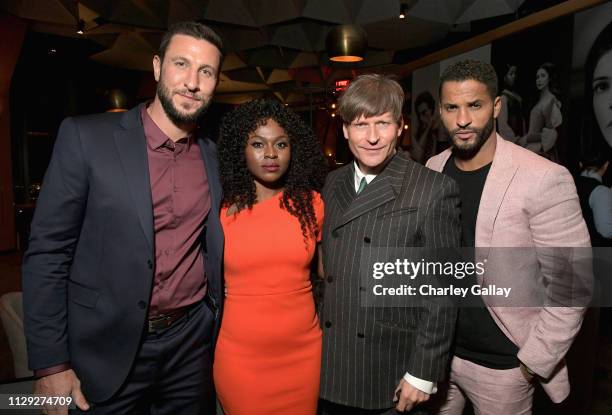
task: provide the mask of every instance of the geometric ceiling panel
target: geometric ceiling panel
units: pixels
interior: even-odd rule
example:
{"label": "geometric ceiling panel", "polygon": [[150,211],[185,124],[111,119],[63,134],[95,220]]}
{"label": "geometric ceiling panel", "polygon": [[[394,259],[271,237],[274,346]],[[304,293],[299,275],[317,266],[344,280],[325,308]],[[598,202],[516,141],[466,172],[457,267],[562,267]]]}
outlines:
{"label": "geometric ceiling panel", "polygon": [[118,33],[103,33],[105,34],[100,34],[92,35],[88,34],[88,38],[95,42],[108,48],[112,47],[112,45],[116,43],[117,38],[122,34]]}
{"label": "geometric ceiling panel", "polygon": [[270,44],[279,46],[288,47],[310,51],[314,51],[315,49],[311,41],[306,34],[302,26],[302,23],[292,23],[290,24],[280,25],[273,28],[270,40]]}
{"label": "geometric ceiling panel", "polygon": [[81,3],[78,3],[78,17],[86,22],[88,22],[92,21],[101,15],[98,14],[98,13],[91,9],[90,9]]}
{"label": "geometric ceiling panel", "polygon": [[431,21],[449,24],[453,24],[463,13],[467,9],[477,0],[419,0],[414,6],[409,9],[408,15]]}
{"label": "geometric ceiling panel", "polygon": [[141,37],[147,41],[153,50],[157,53],[161,40],[163,36],[163,33],[158,31],[153,32],[149,31],[139,31],[138,33]]}
{"label": "geometric ceiling panel", "polygon": [[248,6],[244,2],[243,0],[209,0],[209,3],[206,8],[204,14],[204,18],[208,20],[216,21],[252,27],[257,27],[258,25]]}
{"label": "geometric ceiling panel", "polygon": [[302,15],[302,11],[304,7],[306,0],[251,0],[245,2],[251,11],[251,15],[255,17],[255,20],[259,26],[269,25],[284,21],[298,18]]}
{"label": "geometric ceiling panel", "polygon": [[272,30],[270,44],[308,51],[321,51],[325,49],[325,38],[332,25],[324,24],[312,21],[303,20],[287,24],[276,25]]}
{"label": "geometric ceiling panel", "polygon": [[[526,0],[156,0],[0,0],[0,11],[28,19],[29,30],[77,38],[76,27],[78,19],[85,20],[85,38],[101,45],[105,50],[90,57],[111,66],[151,71],[151,59],[157,50],[163,31],[171,23],[186,20],[203,20],[221,35],[227,54],[221,70],[218,92],[222,94],[218,100],[237,102],[249,97],[264,96],[280,92],[284,99],[308,100],[303,93],[312,94],[340,77],[351,78],[358,73],[377,70],[379,65],[390,71],[399,51],[431,45],[448,38],[450,32],[462,31],[468,36],[472,30],[472,21],[515,12]],[[368,48],[364,60],[356,64],[330,63],[325,46],[325,39],[330,30],[338,24],[358,24],[367,32]],[[408,11],[405,19],[399,19],[400,3],[407,5]],[[308,88],[298,92],[295,87]],[[93,53],[93,48],[84,53]]]}
{"label": "geometric ceiling panel", "polygon": [[355,20],[357,24],[363,24],[383,20],[394,18],[397,19],[399,14],[399,0],[364,0],[358,12]]}
{"label": "geometric ceiling panel", "polygon": [[274,69],[266,80],[267,84],[273,84],[277,83],[290,81],[293,80],[291,76],[288,71],[289,70],[279,69]]}
{"label": "geometric ceiling panel", "polygon": [[77,8],[75,2],[68,0],[3,0],[2,9],[16,16],[27,19],[71,25],[76,25],[77,20]]}
{"label": "geometric ceiling panel", "polygon": [[288,68],[291,63],[297,56],[298,52],[294,50],[283,49],[276,47],[266,47],[258,49],[245,51],[246,61],[249,66],[257,66],[267,68],[272,68],[276,67],[281,68]]}
{"label": "geometric ceiling panel", "polygon": [[225,71],[224,73],[226,77],[233,81],[238,81],[248,83],[265,83],[257,68],[243,68],[241,69],[237,69],[230,71]]}
{"label": "geometric ceiling panel", "polygon": [[220,36],[223,42],[224,49],[227,51],[241,51],[247,49],[252,49],[267,45],[267,37],[263,30],[259,30],[254,28],[240,27],[230,27],[226,25],[210,25]]}
{"label": "geometric ceiling panel", "polygon": [[395,18],[384,21],[375,22],[364,26],[368,36],[368,46],[386,50],[399,50],[423,46],[427,44],[444,38],[449,30],[450,26],[445,24],[422,20],[409,15],[404,19]]}
{"label": "geometric ceiling panel", "polygon": [[351,10],[351,4],[358,2],[347,0],[308,0],[303,11],[303,17],[339,24],[349,24],[353,22],[353,14]]}
{"label": "geometric ceiling panel", "polygon": [[294,59],[289,66],[291,68],[318,66],[319,64],[319,58],[317,54],[313,53],[301,52]]}
{"label": "geometric ceiling panel", "polygon": [[172,0],[169,7],[167,20],[169,24],[182,21],[191,20],[197,20],[204,17],[205,8],[207,1],[197,0]]}
{"label": "geometric ceiling panel", "polygon": [[455,23],[463,23],[492,17],[502,15],[514,13],[519,6],[521,2],[514,0],[510,0],[511,5],[507,0],[478,0],[462,13],[462,15],[456,19]]}
{"label": "geometric ceiling panel", "polygon": [[131,0],[129,1],[118,1],[114,12],[111,16],[111,20],[135,25],[144,27],[163,28],[167,27],[167,21],[169,2],[160,0],[154,1]]}
{"label": "geometric ceiling panel", "polygon": [[120,34],[115,43],[110,49],[91,56],[91,58],[99,62],[113,66],[116,66],[117,62],[121,62],[121,67],[138,70],[147,71],[152,71],[152,58],[156,52],[143,37],[136,33]]}
{"label": "geometric ceiling panel", "polygon": [[168,2],[160,0],[114,0],[110,1],[92,0],[81,0],[87,7],[101,15],[108,21],[115,23],[138,26],[144,28],[151,28],[162,29],[166,27],[169,6]]}
{"label": "geometric ceiling panel", "polygon": [[222,71],[227,71],[235,69],[242,68],[247,66],[245,62],[235,53],[228,53],[224,58],[224,60],[222,66]]}

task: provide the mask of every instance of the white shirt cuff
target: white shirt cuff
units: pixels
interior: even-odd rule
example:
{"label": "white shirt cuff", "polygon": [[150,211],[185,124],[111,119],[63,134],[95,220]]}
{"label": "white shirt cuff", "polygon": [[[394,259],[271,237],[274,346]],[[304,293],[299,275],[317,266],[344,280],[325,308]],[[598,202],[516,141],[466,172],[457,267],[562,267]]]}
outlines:
{"label": "white shirt cuff", "polygon": [[404,376],[404,380],[409,383],[414,387],[419,390],[430,395],[437,393],[437,383],[428,381],[412,376],[407,371]]}

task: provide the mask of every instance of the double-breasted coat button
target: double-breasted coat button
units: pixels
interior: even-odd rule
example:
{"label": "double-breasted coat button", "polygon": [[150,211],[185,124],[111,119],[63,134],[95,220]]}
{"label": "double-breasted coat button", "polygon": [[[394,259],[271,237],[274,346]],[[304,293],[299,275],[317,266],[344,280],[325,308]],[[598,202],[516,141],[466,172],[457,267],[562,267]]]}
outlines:
{"label": "double-breasted coat button", "polygon": [[152,269],[153,268],[153,264],[151,260],[149,258],[147,261],[147,265],[149,269]]}
{"label": "double-breasted coat button", "polygon": [[332,325],[333,324],[329,321],[326,321],[324,324],[326,328],[330,328]]}
{"label": "double-breasted coat button", "polygon": [[333,276],[327,276],[327,281],[328,283],[332,283],[333,281]]}
{"label": "double-breasted coat button", "polygon": [[364,242],[369,244],[371,241],[370,237],[366,237],[368,236],[364,237]]}
{"label": "double-breasted coat button", "polygon": [[138,307],[141,309],[145,309],[147,304],[146,303],[145,301],[139,301],[138,303]]}
{"label": "double-breasted coat button", "polygon": [[363,338],[365,337],[363,333],[359,332],[357,334],[358,339],[359,338]]}

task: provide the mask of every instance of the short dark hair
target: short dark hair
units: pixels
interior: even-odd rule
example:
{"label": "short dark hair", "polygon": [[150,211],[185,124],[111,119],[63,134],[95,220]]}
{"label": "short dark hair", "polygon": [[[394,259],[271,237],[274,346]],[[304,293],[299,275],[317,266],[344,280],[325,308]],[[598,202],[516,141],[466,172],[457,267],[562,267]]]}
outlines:
{"label": "short dark hair", "polygon": [[184,35],[193,37],[197,39],[204,40],[215,46],[220,51],[220,63],[223,61],[224,55],[223,43],[221,37],[211,28],[201,23],[194,21],[185,21],[181,22],[178,22],[170,26],[167,31],[162,37],[157,54],[162,62],[168,46],[174,35]]}
{"label": "short dark hair", "polygon": [[604,166],[608,159],[605,149],[600,146],[592,146],[588,148],[584,148],[585,146],[581,149],[580,161],[582,164],[582,170],[597,170]]}
{"label": "short dark hair", "polygon": [[400,122],[402,118],[402,110],[404,99],[404,93],[402,88],[397,81],[386,75],[380,74],[365,74],[355,78],[341,96],[339,102],[338,112],[346,125],[361,117],[369,117],[381,115],[387,112],[391,113],[395,121]]}
{"label": "short dark hair", "polygon": [[493,66],[488,63],[476,60],[468,59],[453,63],[445,69],[440,77],[439,92],[440,101],[442,97],[442,88],[445,82],[455,81],[460,82],[468,80],[474,80],[484,84],[492,99],[497,98],[498,90],[498,79]]}

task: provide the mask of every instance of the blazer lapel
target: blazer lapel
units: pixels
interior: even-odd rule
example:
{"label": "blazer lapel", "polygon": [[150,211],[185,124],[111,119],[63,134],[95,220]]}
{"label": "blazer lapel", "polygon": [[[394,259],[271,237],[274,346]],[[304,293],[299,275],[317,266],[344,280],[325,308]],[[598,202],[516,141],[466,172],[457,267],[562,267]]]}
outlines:
{"label": "blazer lapel", "polygon": [[201,152],[209,185],[211,200],[212,212],[218,212],[219,210],[222,198],[222,191],[219,185],[219,176],[217,159],[213,151],[202,137],[197,139]]}
{"label": "blazer lapel", "polygon": [[487,258],[493,234],[496,218],[509,186],[518,168],[512,161],[511,150],[505,140],[498,135],[496,135],[497,144],[492,165],[484,186],[480,202],[477,219],[475,239],[477,250],[483,259]]}
{"label": "blazer lapel", "polygon": [[[380,174],[369,184],[365,188],[362,193],[354,197],[351,204],[349,200],[348,208],[344,212],[340,220],[335,224],[334,228],[340,227],[351,221],[380,206],[393,200],[397,197],[397,192],[393,185],[395,178],[402,176],[407,165],[406,161],[400,152],[390,162]],[[350,184],[351,195],[355,195],[354,180],[354,169],[350,169],[351,173],[349,178],[344,180]]]}
{"label": "blazer lapel", "polygon": [[443,152],[427,161],[426,166],[431,169],[438,172],[442,172],[452,153],[451,149],[447,149],[443,151]]}
{"label": "blazer lapel", "polygon": [[339,207],[342,213],[346,212],[356,196],[354,185],[354,166],[351,162],[351,165],[343,170],[340,177],[335,182],[335,184],[331,192],[335,202]]}
{"label": "blazer lapel", "polygon": [[115,132],[114,139],[124,172],[127,185],[144,234],[152,251],[154,246],[153,232],[154,226],[153,219],[151,189],[149,173],[146,140],[140,117],[141,105],[126,113],[121,123],[124,129]]}

